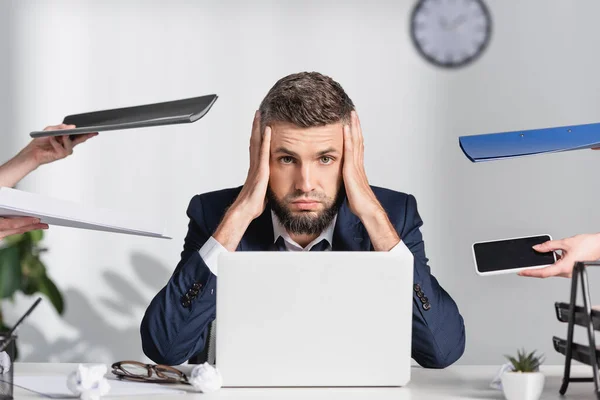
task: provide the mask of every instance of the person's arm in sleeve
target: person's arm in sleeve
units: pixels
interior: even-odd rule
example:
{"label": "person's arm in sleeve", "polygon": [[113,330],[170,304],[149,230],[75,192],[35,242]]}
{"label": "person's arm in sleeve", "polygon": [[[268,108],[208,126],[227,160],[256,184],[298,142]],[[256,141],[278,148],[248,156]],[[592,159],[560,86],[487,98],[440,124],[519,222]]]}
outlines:
{"label": "person's arm in sleeve", "polygon": [[[66,157],[73,153],[73,147],[98,134],[92,133],[90,134],[78,135],[77,139],[72,140],[67,136],[37,138],[33,140],[14,157],[0,166],[0,187],[13,187],[22,179],[40,166]],[[12,235],[21,234],[34,230],[48,229],[48,225],[44,223],[40,223],[40,219],[32,217],[18,217],[0,218],[0,240]],[[43,130],[51,130],[75,128],[75,125],[66,125],[49,126]]]}
{"label": "person's arm in sleeve", "polygon": [[444,368],[452,364],[462,356],[465,346],[465,328],[463,319],[456,304],[449,294],[441,287],[435,277],[431,274],[426,255],[422,235],[419,229],[423,223],[418,213],[416,201],[413,195],[407,197],[405,224],[401,235],[402,241],[414,256],[413,322],[412,341],[412,357],[422,366],[428,368]]}
{"label": "person's arm in sleeve", "polygon": [[[44,137],[34,139],[15,156],[4,164],[0,166],[0,187],[13,187],[22,179],[40,166],[65,158],[73,153],[74,147],[97,135],[97,133],[90,133],[88,134],[77,135],[74,139],[70,139],[69,135]],[[61,125],[45,127],[44,131],[76,128],[74,125],[69,125],[61,124]]]}
{"label": "person's arm in sleeve", "polygon": [[215,319],[216,307],[216,277],[201,256],[200,251],[204,252],[209,259],[217,260],[209,254],[218,251],[218,247],[210,249],[214,244],[209,243],[211,235],[204,223],[202,201],[200,196],[195,196],[190,203],[187,213],[190,219],[181,259],[167,284],[152,300],[142,320],[140,329],[143,351],[154,362],[167,365],[177,365],[183,363],[203,349],[207,336],[209,323]]}
{"label": "person's arm in sleeve", "polygon": [[[571,237],[558,240],[552,240],[538,245],[532,246],[534,250],[542,253],[560,251],[561,253],[554,264],[544,268],[520,271],[518,275],[523,276],[541,278],[555,277],[555,276],[571,278],[575,262],[595,261],[600,260],[600,233],[594,234],[582,234]],[[591,150],[600,150],[600,147],[596,147]]]}

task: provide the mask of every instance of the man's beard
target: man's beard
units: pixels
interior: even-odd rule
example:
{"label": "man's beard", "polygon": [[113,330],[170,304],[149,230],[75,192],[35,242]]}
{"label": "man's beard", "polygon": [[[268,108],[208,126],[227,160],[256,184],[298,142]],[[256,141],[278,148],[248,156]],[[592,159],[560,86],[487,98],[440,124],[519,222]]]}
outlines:
{"label": "man's beard", "polygon": [[325,209],[317,212],[313,211],[301,211],[297,213],[293,213],[286,204],[301,198],[305,198],[305,193],[301,191],[296,192],[285,196],[284,200],[279,200],[269,186],[267,189],[267,197],[270,207],[278,218],[285,229],[290,233],[299,235],[302,234],[311,235],[320,234],[330,225],[344,200],[345,196],[345,190],[342,184],[336,195],[334,200],[321,193],[307,198],[320,201],[325,204]]}

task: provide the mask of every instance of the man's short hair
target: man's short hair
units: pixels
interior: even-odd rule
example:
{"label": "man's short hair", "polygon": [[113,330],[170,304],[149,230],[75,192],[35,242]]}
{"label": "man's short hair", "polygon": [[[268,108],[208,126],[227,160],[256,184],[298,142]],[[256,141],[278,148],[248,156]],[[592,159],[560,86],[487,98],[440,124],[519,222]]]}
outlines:
{"label": "man's short hair", "polygon": [[260,107],[261,117],[261,124],[263,128],[273,122],[287,122],[303,128],[322,126],[338,122],[349,123],[351,114],[354,109],[354,104],[338,82],[329,77],[317,72],[301,72],[281,78],[269,91],[261,103]]}

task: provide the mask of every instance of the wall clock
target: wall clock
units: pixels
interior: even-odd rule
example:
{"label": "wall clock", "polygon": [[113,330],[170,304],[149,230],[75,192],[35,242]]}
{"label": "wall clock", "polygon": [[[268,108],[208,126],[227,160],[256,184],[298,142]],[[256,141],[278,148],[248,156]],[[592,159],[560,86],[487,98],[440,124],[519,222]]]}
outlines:
{"label": "wall clock", "polygon": [[411,14],[410,29],[412,40],[420,54],[435,65],[447,68],[455,68],[467,65],[479,57],[487,46],[490,40],[492,25],[491,16],[483,0],[420,0],[415,6]]}

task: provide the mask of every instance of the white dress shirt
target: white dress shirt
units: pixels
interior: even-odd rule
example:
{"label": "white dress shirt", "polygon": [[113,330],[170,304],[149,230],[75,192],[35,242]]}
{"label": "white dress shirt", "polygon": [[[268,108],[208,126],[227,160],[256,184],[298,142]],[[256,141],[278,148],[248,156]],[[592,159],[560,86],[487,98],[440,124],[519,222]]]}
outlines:
{"label": "white dress shirt", "polygon": [[[336,214],[329,226],[316,238],[312,241],[304,248],[294,241],[281,223],[279,219],[271,209],[271,213],[274,236],[274,244],[279,237],[283,237],[287,251],[309,251],[315,245],[325,239],[330,244],[324,251],[332,251],[332,246],[334,229],[337,218]],[[217,276],[217,261],[220,254],[227,251],[212,235],[199,251],[201,257],[212,273]],[[404,243],[401,241],[389,251],[401,253],[406,257],[413,258],[413,255]]]}

